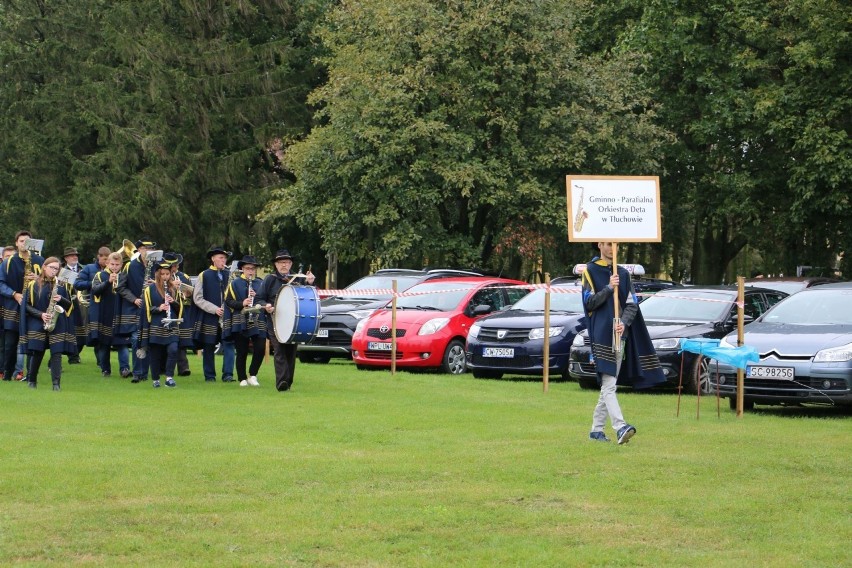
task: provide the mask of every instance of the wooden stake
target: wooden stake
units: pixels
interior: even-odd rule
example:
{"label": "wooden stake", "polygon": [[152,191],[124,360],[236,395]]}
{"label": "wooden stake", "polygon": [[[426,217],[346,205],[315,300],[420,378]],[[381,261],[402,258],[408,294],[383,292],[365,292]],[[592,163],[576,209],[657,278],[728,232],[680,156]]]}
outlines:
{"label": "wooden stake", "polygon": [[545,283],[546,287],[544,305],[544,333],[543,356],[543,391],[548,393],[549,383],[549,371],[550,337],[549,333],[550,325],[550,303],[551,298],[550,285],[550,277],[549,273],[545,273]]}
{"label": "wooden stake", "polygon": [[[744,276],[737,276],[738,289],[737,300],[738,304],[737,311],[737,347],[743,346],[744,342]],[[736,416],[742,419],[744,404],[744,371],[738,367],[737,374]]]}
{"label": "wooden stake", "polygon": [[397,347],[396,328],[397,320],[396,322],[397,311],[397,280],[393,279],[392,284],[393,295],[392,300],[392,309],[391,342],[391,372],[392,376],[395,375],[396,367],[396,351]]}

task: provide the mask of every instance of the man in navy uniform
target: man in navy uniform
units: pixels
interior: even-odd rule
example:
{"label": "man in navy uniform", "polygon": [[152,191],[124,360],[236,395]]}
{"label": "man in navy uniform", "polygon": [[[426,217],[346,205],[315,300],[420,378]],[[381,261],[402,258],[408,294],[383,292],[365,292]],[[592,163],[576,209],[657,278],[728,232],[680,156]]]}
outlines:
{"label": "man in navy uniform", "polygon": [[235,349],[233,341],[222,339],[222,321],[224,313],[224,301],[230,274],[225,265],[231,253],[220,246],[213,246],[207,252],[207,259],[211,263],[210,267],[199,275],[193,291],[195,328],[194,337],[196,344],[202,348],[202,358],[205,381],[216,382],[215,356],[217,343],[223,352],[222,382],[232,382],[235,359]]}

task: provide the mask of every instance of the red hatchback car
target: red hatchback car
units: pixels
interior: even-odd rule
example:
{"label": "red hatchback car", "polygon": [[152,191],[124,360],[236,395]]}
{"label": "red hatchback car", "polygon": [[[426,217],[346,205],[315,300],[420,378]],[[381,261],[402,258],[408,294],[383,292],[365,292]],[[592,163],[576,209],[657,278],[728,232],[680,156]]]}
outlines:
{"label": "red hatchback car", "polygon": [[[397,344],[396,365],[400,368],[437,368],[447,373],[460,374],[466,370],[465,343],[471,325],[485,315],[508,307],[528,293],[525,282],[493,277],[459,277],[425,282],[414,286],[397,299]],[[352,338],[352,355],[358,368],[391,367],[391,303],[377,311],[369,317],[360,321]]]}

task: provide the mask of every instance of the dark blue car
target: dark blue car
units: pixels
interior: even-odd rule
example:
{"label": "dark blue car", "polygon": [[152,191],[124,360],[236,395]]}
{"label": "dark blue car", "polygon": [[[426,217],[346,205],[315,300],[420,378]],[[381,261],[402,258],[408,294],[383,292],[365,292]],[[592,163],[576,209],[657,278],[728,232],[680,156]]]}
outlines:
{"label": "dark blue car", "polygon": [[[468,366],[476,378],[500,378],[505,374],[543,376],[544,323],[545,289],[537,289],[528,294],[509,308],[483,318],[471,327],[467,340],[466,353]],[[581,286],[574,280],[565,283],[559,282],[552,286],[558,290],[551,293],[549,332],[550,337],[549,368],[551,373],[560,375],[566,379],[571,345],[576,334],[586,326],[583,312]]]}

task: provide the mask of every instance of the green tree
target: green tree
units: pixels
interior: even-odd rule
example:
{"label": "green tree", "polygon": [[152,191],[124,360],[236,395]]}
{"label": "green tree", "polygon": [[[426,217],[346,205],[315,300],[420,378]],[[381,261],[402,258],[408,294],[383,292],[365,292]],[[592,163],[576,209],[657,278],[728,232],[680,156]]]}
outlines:
{"label": "green tree", "polygon": [[0,149],[0,179],[12,198],[2,212],[4,220],[17,219],[54,240],[92,247],[146,234],[169,248],[182,249],[192,268],[199,269],[206,249],[212,243],[262,254],[274,246],[267,240],[272,229],[257,222],[256,215],[270,198],[270,188],[287,182],[274,147],[305,132],[311,122],[304,97],[322,78],[321,70],[312,63],[313,49],[306,34],[328,3],[263,0],[234,3],[143,0],[92,1],[84,2],[20,2],[8,5],[3,13],[0,55],[3,64],[0,96],[10,109],[4,120],[9,136]]}
{"label": "green tree", "polygon": [[[288,148],[286,161],[297,181],[281,190],[267,213],[271,219],[302,214],[297,221],[306,229],[320,232],[324,248],[336,252],[341,260],[408,265],[449,264],[520,270],[517,253],[496,257],[494,248],[522,227],[529,241],[565,243],[566,239],[565,173],[574,172],[637,174],[656,171],[661,132],[651,124],[651,103],[631,73],[639,61],[629,53],[611,57],[581,55],[575,44],[579,19],[589,5],[572,0],[479,2],[410,0],[403,2],[370,1],[341,3],[318,32],[327,54],[328,82],[313,92],[310,101],[317,106],[316,126],[306,139]],[[562,245],[547,254],[570,264],[572,246]]]}
{"label": "green tree", "polygon": [[749,242],[754,244],[773,267],[788,272],[797,264],[811,264],[814,257],[825,263],[849,244],[848,225],[850,206],[846,190],[850,180],[849,125],[849,91],[850,87],[848,13],[838,2],[809,0],[756,2],[749,0],[700,2],[655,0],[646,4],[640,23],[632,29],[624,44],[649,56],[645,80],[655,86],[661,124],[677,134],[677,142],[666,150],[664,188],[674,189],[682,204],[680,222],[693,229],[692,274],[695,283],[719,282],[728,264]]}

